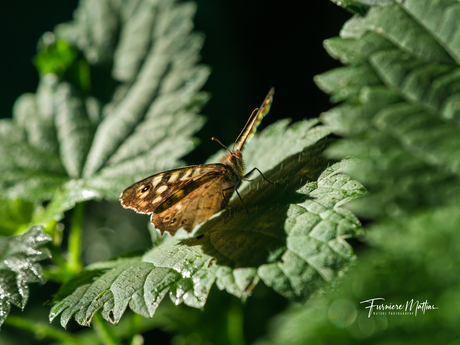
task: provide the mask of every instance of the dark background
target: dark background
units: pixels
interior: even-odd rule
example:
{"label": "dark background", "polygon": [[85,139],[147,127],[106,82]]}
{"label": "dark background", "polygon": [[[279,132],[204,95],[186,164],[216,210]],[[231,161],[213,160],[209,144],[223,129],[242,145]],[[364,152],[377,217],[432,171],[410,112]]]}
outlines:
{"label": "dark background", "polygon": [[[197,0],[198,10],[195,18],[196,30],[206,34],[206,41],[202,53],[202,62],[212,67],[212,73],[204,89],[212,94],[212,98],[202,113],[208,117],[208,122],[197,135],[202,143],[195,152],[185,158],[190,164],[199,164],[220,147],[209,139],[214,135],[226,144],[234,141],[254,108],[258,107],[272,85],[277,89],[270,115],[265,118],[261,128],[279,119],[289,117],[295,120],[315,117],[330,107],[327,96],[316,87],[312,80],[313,76],[340,65],[325,53],[321,43],[324,39],[338,35],[340,28],[350,15],[345,11],[327,0],[297,1],[276,1]],[[78,4],[76,0],[30,1],[5,2],[0,11],[0,64],[1,68],[0,117],[10,117],[13,104],[16,98],[24,92],[35,92],[38,82],[38,75],[32,62],[39,37],[46,31],[51,31],[56,24],[72,19],[72,13]]]}

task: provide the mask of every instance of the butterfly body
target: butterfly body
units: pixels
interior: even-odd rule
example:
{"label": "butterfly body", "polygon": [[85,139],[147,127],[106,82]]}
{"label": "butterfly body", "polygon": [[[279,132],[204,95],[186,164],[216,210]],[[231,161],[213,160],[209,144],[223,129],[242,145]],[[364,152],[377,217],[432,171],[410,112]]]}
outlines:
{"label": "butterfly body", "polygon": [[220,163],[227,167],[227,177],[236,183],[240,184],[242,179],[244,179],[245,167],[241,151],[231,151],[231,153],[222,157]]}
{"label": "butterfly body", "polygon": [[258,112],[254,111],[245,127],[235,143],[237,149],[229,150],[229,154],[221,158],[220,163],[191,166],[167,171],[153,175],[132,185],[122,192],[120,198],[121,206],[132,209],[138,213],[151,214],[151,222],[162,232],[167,231],[173,234],[181,227],[190,232],[194,226],[208,219],[214,214],[226,207],[231,197],[241,184],[255,168],[250,173],[245,175],[245,167],[242,155],[242,151],[245,141],[252,136],[258,123],[268,113],[274,91],[272,88]]}

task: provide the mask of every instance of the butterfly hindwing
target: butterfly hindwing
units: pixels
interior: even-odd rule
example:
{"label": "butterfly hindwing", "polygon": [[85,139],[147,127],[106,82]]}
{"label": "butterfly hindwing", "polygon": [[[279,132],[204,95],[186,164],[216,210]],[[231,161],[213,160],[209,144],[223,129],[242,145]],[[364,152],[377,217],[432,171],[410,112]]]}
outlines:
{"label": "butterfly hindwing", "polygon": [[191,166],[183,168],[166,171],[149,177],[134,184],[126,189],[120,196],[120,201],[123,207],[132,209],[139,213],[149,214],[153,212],[172,195],[186,187],[188,185],[208,174],[222,174],[226,168],[223,164],[208,164],[204,165]]}
{"label": "butterfly hindwing", "polygon": [[155,226],[163,232],[168,230],[172,235],[181,227],[188,231],[192,230],[194,226],[208,219],[214,214],[224,208],[233,193],[233,182],[227,179],[225,174],[215,174],[209,173],[174,194],[154,211],[152,215],[151,221]]}

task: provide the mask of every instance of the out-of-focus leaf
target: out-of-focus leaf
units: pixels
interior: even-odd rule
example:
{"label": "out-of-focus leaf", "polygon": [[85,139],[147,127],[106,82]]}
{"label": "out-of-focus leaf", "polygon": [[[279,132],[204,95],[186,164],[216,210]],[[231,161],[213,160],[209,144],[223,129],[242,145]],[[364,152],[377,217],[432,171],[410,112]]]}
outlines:
{"label": "out-of-focus leaf", "polygon": [[[361,14],[359,15],[364,15],[368,9],[368,7],[359,0],[347,0],[343,1],[335,0],[330,0],[333,2],[347,10],[352,13]],[[382,2],[384,1],[379,0]]]}
{"label": "out-of-focus leaf", "polygon": [[[460,240],[458,230],[460,213],[457,206],[434,211],[372,227],[368,232],[371,243],[378,248],[378,252],[370,252],[363,256],[361,261],[329,296],[316,296],[308,301],[305,306],[293,308],[277,317],[273,322],[268,336],[256,343],[257,345],[322,343],[333,344],[375,344],[396,343],[407,334],[411,334],[403,343],[410,344],[429,344],[435,341],[439,344],[451,344],[458,340],[460,333],[457,325],[460,320],[458,310],[460,295],[458,287],[460,282],[456,267],[459,263],[458,255]],[[401,311],[380,311],[375,309],[369,318],[369,303],[360,303],[373,298],[386,298],[373,303],[377,305],[404,305]],[[438,309],[421,309],[410,308],[411,300],[433,306]],[[413,314],[400,315],[396,312]]]}
{"label": "out-of-focus leaf", "polygon": [[34,204],[20,200],[0,199],[0,236],[11,236],[15,234],[19,234],[28,229],[32,219],[32,214],[34,210]]}
{"label": "out-of-focus leaf", "polygon": [[46,248],[40,248],[42,245],[51,240],[49,236],[41,231],[41,227],[35,226],[30,229],[27,233],[13,237],[9,237],[0,238],[0,326],[8,315],[12,304],[22,309],[25,307],[29,296],[29,289],[28,284],[36,282],[42,281],[43,277],[42,269],[38,262],[51,256]]}
{"label": "out-of-focus leaf", "polygon": [[36,68],[42,75],[49,74],[53,74],[62,79],[68,80],[80,90],[88,92],[91,86],[89,64],[78,49],[70,45],[65,41],[61,39],[56,40],[53,33],[48,32],[43,35],[38,45],[38,53],[34,61]]}
{"label": "out-of-focus leaf", "polygon": [[[162,242],[140,258],[122,259],[116,263],[106,262],[111,268],[92,282],[81,285],[70,295],[57,302],[50,313],[51,320],[61,313],[61,324],[65,327],[72,316],[82,325],[88,325],[95,312],[102,308],[102,315],[111,322],[118,323],[128,305],[134,312],[150,318],[167,293],[175,304],[183,303],[196,308],[202,307],[205,303],[211,286],[216,282],[217,287],[243,299],[247,298],[260,279],[280,294],[294,300],[303,300],[314,290],[335,280],[354,258],[351,248],[344,239],[360,234],[360,223],[350,212],[339,207],[341,203],[364,193],[363,187],[342,174],[341,170],[350,163],[345,161],[327,168],[327,164],[321,156],[329,130],[322,126],[313,127],[318,121],[306,121],[287,127],[289,121],[281,121],[269,127],[248,144],[245,154],[246,162],[262,169],[267,179],[276,182],[275,186],[269,184],[260,176],[241,188],[241,195],[249,211],[249,216],[238,198],[232,199],[229,204],[230,214],[225,223],[225,210],[196,228],[190,237],[180,230],[174,237],[164,236]],[[102,263],[89,266],[88,270],[100,270]]]}
{"label": "out-of-focus leaf", "polygon": [[[256,344],[305,344],[310,343],[339,344],[430,344],[452,344],[458,342],[460,334],[456,326],[459,321],[459,277],[457,273],[459,244],[458,226],[460,214],[458,209],[460,137],[458,116],[460,32],[457,19],[460,9],[458,1],[405,0],[395,1],[359,0],[370,7],[364,17],[356,16],[345,25],[340,37],[325,41],[326,49],[335,57],[350,65],[317,78],[320,87],[333,94],[332,100],[340,100],[344,103],[325,113],[323,119],[335,133],[346,136],[327,149],[329,156],[340,158],[352,156],[358,158],[344,170],[368,188],[369,194],[348,203],[346,208],[374,221],[367,227],[367,241],[376,250],[366,250],[346,278],[328,294],[315,296],[304,305],[293,308],[274,320],[270,333]],[[389,310],[375,310],[372,315],[362,302],[374,298],[385,298],[378,305],[403,305],[403,312],[413,312],[402,315]],[[437,309],[410,310],[411,300]],[[349,89],[350,80],[355,87],[345,97],[341,97],[340,84]],[[368,76],[359,75],[362,69],[372,69]],[[369,82],[370,75],[379,79],[379,83]]]}
{"label": "out-of-focus leaf", "polygon": [[51,73],[56,75],[62,77],[63,74],[70,66],[75,60],[78,54],[78,50],[72,47],[66,42],[62,40],[58,40],[52,45],[47,46],[43,47],[43,51],[40,52],[35,59],[35,64],[39,72],[43,74]]}
{"label": "out-of-focus leaf", "polygon": [[[204,37],[192,32],[195,6],[192,2],[179,4],[171,0],[153,2],[145,0],[133,7],[131,2],[104,1],[82,1],[75,15],[75,20],[58,26],[54,33],[44,34],[41,50],[35,61],[42,75],[37,93],[23,95],[16,101],[12,120],[0,120],[0,159],[2,163],[0,174],[0,185],[7,198],[22,199],[31,202],[52,201],[45,213],[35,215],[36,224],[61,219],[63,212],[71,208],[78,202],[95,198],[117,199],[123,189],[141,178],[182,164],[179,159],[193,148],[192,136],[202,126],[203,120],[197,113],[208,97],[199,91],[209,75],[208,67],[197,64]],[[83,64],[88,64],[92,75],[85,78]],[[79,78],[66,77],[74,67]],[[84,86],[84,79],[91,82],[90,88]]]}
{"label": "out-of-focus leaf", "polygon": [[[460,184],[458,180],[460,161],[460,134],[457,108],[460,86],[456,51],[460,45],[456,38],[457,26],[455,22],[446,20],[459,10],[459,5],[448,1],[402,1],[386,7],[372,6],[365,17],[355,17],[345,25],[340,37],[326,41],[325,46],[332,55],[353,66],[344,67],[316,78],[319,86],[326,91],[333,93],[333,99],[346,100],[345,104],[340,105],[323,115],[323,119],[336,133],[349,136],[346,140],[340,141],[329,149],[329,156],[340,158],[352,155],[362,159],[354,166],[350,166],[348,173],[368,187],[373,192],[349,205],[352,210],[365,217],[390,216],[426,207],[433,207],[448,203],[450,198],[455,196]],[[379,83],[361,75],[364,68],[372,78],[378,77]],[[350,81],[355,88],[342,98],[343,89],[350,90]],[[427,184],[436,185],[435,189],[429,188]],[[432,16],[425,15],[429,9]]]}

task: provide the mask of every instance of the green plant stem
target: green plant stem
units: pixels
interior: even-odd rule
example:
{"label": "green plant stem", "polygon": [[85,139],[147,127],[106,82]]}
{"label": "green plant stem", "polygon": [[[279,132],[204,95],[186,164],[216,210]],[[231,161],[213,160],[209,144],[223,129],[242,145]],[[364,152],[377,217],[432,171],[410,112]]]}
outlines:
{"label": "green plant stem", "polygon": [[82,227],[82,223],[84,212],[85,203],[80,203],[76,204],[74,211],[70,228],[69,240],[68,249],[68,261],[67,266],[70,271],[74,273],[79,273],[82,267],[81,258],[81,249]]}
{"label": "green plant stem", "polygon": [[63,343],[75,345],[86,345],[80,341],[69,333],[55,328],[49,325],[34,321],[27,320],[23,318],[11,315],[10,314],[3,324],[12,327],[30,332],[36,335],[36,336],[54,340],[59,341]]}
{"label": "green plant stem", "polygon": [[[55,230],[55,228],[58,223],[58,221],[54,220],[50,220],[48,224],[46,224],[45,228],[42,230],[46,233],[53,237],[53,241],[54,239],[53,234]],[[32,222],[40,223],[33,219]]]}
{"label": "green plant stem", "polygon": [[50,250],[52,258],[57,265],[52,265],[47,267],[43,272],[44,276],[47,280],[51,280],[55,282],[61,283],[66,281],[73,276],[73,272],[69,270],[67,262],[63,256],[59,248],[52,242],[46,244],[46,247]]}
{"label": "green plant stem", "polygon": [[59,249],[52,243],[48,243],[46,246],[50,251],[52,258],[57,265],[58,265],[61,270],[66,270],[67,266],[67,264]]}
{"label": "green plant stem", "polygon": [[113,331],[110,328],[106,322],[99,313],[96,313],[93,318],[92,320],[93,320],[94,327],[99,338],[102,342],[103,344],[108,345],[121,345],[121,343],[117,338]]}
{"label": "green plant stem", "polygon": [[243,329],[244,316],[240,301],[233,300],[233,302],[227,314],[227,327],[228,337],[230,344],[235,345],[245,345],[246,343],[244,338]]}

